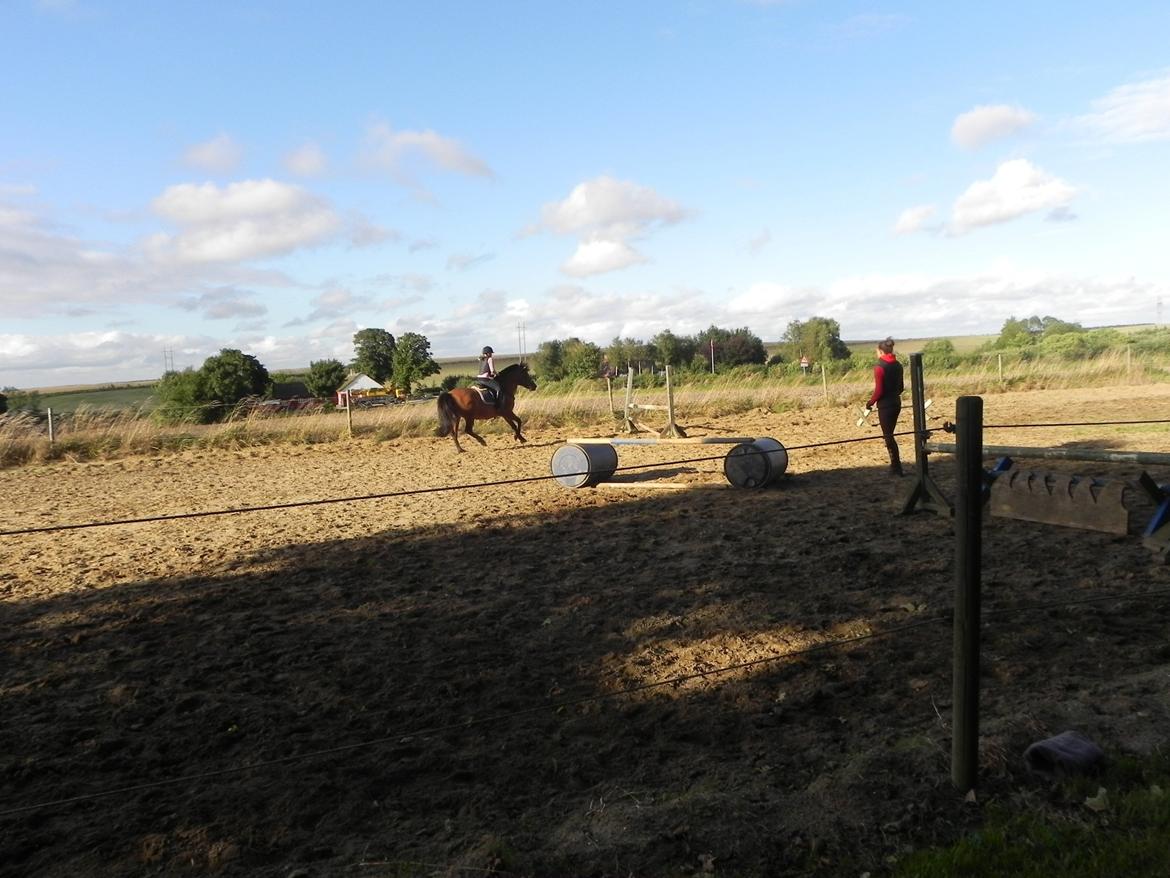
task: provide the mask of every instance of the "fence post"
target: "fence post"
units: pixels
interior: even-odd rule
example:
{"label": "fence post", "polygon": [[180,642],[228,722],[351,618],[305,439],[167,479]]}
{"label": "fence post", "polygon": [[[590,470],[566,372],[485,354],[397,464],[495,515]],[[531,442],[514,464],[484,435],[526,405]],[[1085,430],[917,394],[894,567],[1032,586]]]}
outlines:
{"label": "fence post", "polygon": [[50,447],[54,446],[55,436],[54,429],[53,412],[52,408],[48,406],[47,411],[48,439]]}
{"label": "fence post", "polygon": [[826,369],[823,363],[821,365],[821,372],[823,388],[823,394],[825,399],[828,400],[829,394],[827,384],[827,378]]}
{"label": "fence post", "polygon": [[952,781],[959,790],[965,792],[975,788],[978,768],[981,583],[981,538],[983,498],[982,440],[983,424],[983,400],[979,397],[960,397],[956,405],[957,485],[955,512],[955,592],[953,626],[953,704]]}
{"label": "fence post", "polygon": [[1003,381],[1003,358],[1002,353],[997,355],[998,365],[998,379],[1001,384]]}
{"label": "fence post", "polygon": [[349,390],[345,391],[346,407],[347,431],[348,437],[352,438],[353,433],[352,428],[352,394]]}

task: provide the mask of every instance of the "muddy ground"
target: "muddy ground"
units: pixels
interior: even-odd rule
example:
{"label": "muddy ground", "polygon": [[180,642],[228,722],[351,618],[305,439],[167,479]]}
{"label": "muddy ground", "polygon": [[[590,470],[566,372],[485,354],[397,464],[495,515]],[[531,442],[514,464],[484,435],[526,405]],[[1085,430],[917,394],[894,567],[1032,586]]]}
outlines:
{"label": "muddy ground", "polygon": [[[692,433],[775,437],[792,449],[785,478],[764,490],[733,489],[723,477],[720,445],[620,449],[620,465],[662,463],[655,477],[688,484],[687,490],[603,486],[572,491],[550,480],[0,538],[0,875],[484,875],[880,874],[908,850],[957,838],[991,802],[1047,795],[1049,782],[1026,772],[1021,753],[1033,741],[1074,728],[1116,755],[1164,748],[1170,727],[1170,604],[1162,597],[1027,608],[1170,587],[1170,570],[1139,538],[1154,506],[1132,489],[1127,537],[991,517],[984,524],[984,645],[980,791],[973,804],[950,784],[953,537],[950,520],[928,512],[897,515],[913,479],[888,477],[881,441],[795,448],[877,433],[854,425],[853,409],[818,407],[780,414],[758,411],[689,425]],[[44,465],[0,472],[0,530],[204,512],[542,476],[569,431],[531,430],[520,447],[497,425],[462,456],[440,438],[275,447]],[[987,424],[1166,418],[1170,412],[1170,384],[988,395]],[[1168,424],[1137,426],[988,429],[987,443],[1170,451]],[[1142,466],[1021,462],[1021,466],[1132,481]],[[953,461],[935,455],[930,469],[945,494],[954,495]],[[935,399],[932,427],[954,417],[954,399]]]}

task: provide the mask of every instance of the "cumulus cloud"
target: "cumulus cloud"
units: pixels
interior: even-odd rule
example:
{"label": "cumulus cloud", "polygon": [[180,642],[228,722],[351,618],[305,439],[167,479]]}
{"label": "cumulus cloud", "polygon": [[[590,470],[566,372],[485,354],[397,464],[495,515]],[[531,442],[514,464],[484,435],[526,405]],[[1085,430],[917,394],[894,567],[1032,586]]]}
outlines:
{"label": "cumulus cloud", "polygon": [[905,209],[899,216],[894,227],[894,234],[899,235],[911,234],[921,230],[934,213],[935,209],[934,205],[921,205]]}
{"label": "cumulus cloud", "polygon": [[468,150],[458,141],[431,130],[419,131],[404,130],[396,131],[383,121],[371,124],[366,133],[362,150],[362,161],[368,167],[386,172],[401,185],[414,190],[421,195],[429,197],[419,178],[421,172],[432,169],[488,179],[494,178],[494,172],[486,163]]}
{"label": "cumulus cloud", "polygon": [[952,125],[951,134],[952,141],[961,148],[972,150],[977,149],[990,143],[1016,134],[1032,125],[1036,118],[1034,114],[1022,107],[1005,105],[982,105],[958,116]]}
{"label": "cumulus cloud", "polygon": [[1078,119],[1082,127],[1109,141],[1123,143],[1170,140],[1170,73],[1160,77],[1118,87],[1102,98],[1093,101],[1094,112]]}
{"label": "cumulus cloud", "polygon": [[612,271],[645,261],[645,257],[634,248],[631,242],[643,238],[659,227],[678,223],[688,216],[688,212],[676,202],[661,196],[649,187],[602,176],[577,185],[565,200],[546,204],[542,209],[541,220],[536,228],[562,235],[573,235],[579,238],[578,250],[560,267],[563,272],[572,276],[581,277]]}
{"label": "cumulus cloud", "polygon": [[186,263],[230,262],[265,257],[319,244],[336,234],[341,224],[339,217],[323,200],[294,185],[265,179],[240,181],[221,188],[213,183],[172,185],[151,203],[154,213],[181,228],[177,234],[158,233],[148,241],[148,248],[156,257]]}
{"label": "cumulus cloud", "polygon": [[954,234],[964,234],[978,227],[1005,222],[1027,214],[1042,211],[1054,211],[1067,206],[1077,193],[1076,188],[1024,159],[1015,159],[1000,163],[992,179],[974,182],[954,203],[950,231]]}
{"label": "cumulus cloud", "polygon": [[229,134],[222,133],[208,141],[191,146],[184,153],[184,162],[189,166],[213,173],[227,173],[236,169],[243,158],[243,149]]}

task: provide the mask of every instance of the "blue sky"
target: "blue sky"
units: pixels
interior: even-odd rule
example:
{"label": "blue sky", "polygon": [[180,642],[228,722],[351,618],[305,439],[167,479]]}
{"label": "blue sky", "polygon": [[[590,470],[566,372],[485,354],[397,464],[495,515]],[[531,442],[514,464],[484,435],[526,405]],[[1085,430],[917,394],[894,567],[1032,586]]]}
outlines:
{"label": "blue sky", "polygon": [[521,322],[527,349],[573,335],[605,345],[614,337],[746,326],[766,341],[780,338],[789,321],[831,316],[847,339],[995,332],[1009,316],[1051,315],[1089,325],[1155,322],[1170,293],[1170,3],[974,3],[970,4],[715,0],[688,2],[398,2],[3,0],[0,4],[0,386],[42,387],[157,377],[170,350],[175,367],[196,366],[223,347],[241,348],[275,371],[330,357],[349,361],[354,331],[370,326],[426,334],[437,357],[471,355],[485,344],[515,352]]}

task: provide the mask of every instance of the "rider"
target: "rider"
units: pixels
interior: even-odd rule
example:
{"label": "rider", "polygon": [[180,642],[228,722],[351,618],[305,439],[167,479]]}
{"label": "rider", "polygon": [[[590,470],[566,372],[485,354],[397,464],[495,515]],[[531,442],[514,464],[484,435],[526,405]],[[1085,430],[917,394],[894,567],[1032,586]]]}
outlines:
{"label": "rider", "polygon": [[493,391],[495,399],[494,405],[498,408],[502,401],[502,390],[496,378],[497,374],[494,364],[494,352],[491,346],[485,346],[480,357],[481,365],[480,372],[477,378],[477,382]]}

